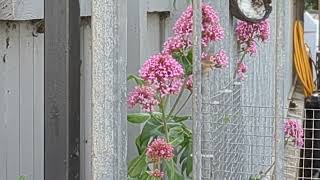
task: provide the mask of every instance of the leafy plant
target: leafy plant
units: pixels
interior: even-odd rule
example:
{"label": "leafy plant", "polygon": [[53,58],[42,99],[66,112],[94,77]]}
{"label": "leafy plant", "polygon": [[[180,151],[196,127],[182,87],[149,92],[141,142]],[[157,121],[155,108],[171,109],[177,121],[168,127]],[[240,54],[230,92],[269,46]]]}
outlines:
{"label": "leafy plant", "polygon": [[25,177],[26,176],[19,176],[18,180],[26,180]]}
{"label": "leafy plant", "polygon": [[[130,161],[128,167],[128,175],[130,180],[157,180],[161,179],[165,176],[170,180],[182,180],[187,176],[191,176],[192,172],[192,131],[185,123],[191,120],[191,112],[182,113],[189,101],[192,95],[192,79],[193,55],[191,39],[192,31],[192,8],[190,5],[177,21],[173,29],[174,35],[165,42],[161,53],[151,56],[143,65],[139,71],[139,75],[130,75],[127,79],[137,85],[130,93],[128,99],[128,103],[130,107],[140,106],[142,113],[129,113],[127,118],[130,123],[142,126],[141,133],[136,137],[135,144],[139,155]],[[228,62],[228,58],[223,50],[214,55],[209,55],[208,48],[210,43],[223,39],[223,29],[220,24],[218,16],[211,6],[207,4],[203,4],[203,34],[202,38],[204,53],[202,60],[206,64],[204,68],[215,69],[222,69],[226,67]]]}

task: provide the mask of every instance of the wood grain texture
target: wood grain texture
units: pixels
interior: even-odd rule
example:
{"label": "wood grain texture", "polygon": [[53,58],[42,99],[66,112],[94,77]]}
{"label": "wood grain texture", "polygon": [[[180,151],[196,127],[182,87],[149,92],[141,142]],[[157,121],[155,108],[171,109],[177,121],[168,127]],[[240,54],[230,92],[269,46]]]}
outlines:
{"label": "wood grain texture", "polygon": [[[44,34],[39,34],[33,35],[34,25],[31,21],[15,22],[9,22],[1,21],[0,26],[0,55],[0,144],[0,180],[10,180],[21,175],[25,175],[28,179],[37,180],[44,180]],[[86,79],[82,81],[86,84],[83,91],[86,100],[85,105],[90,107],[90,87],[91,39],[91,27],[87,19],[82,25],[82,33],[81,40],[83,44],[82,48],[83,54],[82,58],[84,63],[83,69]],[[81,127],[86,131],[82,138],[90,140],[90,109],[83,106],[86,119]],[[90,166],[91,151],[90,150],[90,143],[83,144],[85,149],[85,167]],[[14,84],[19,89],[15,91],[10,90]],[[85,168],[86,172],[86,177],[88,177],[90,168]],[[14,95],[9,93],[18,93]]]}
{"label": "wood grain texture", "polygon": [[33,144],[33,161],[34,165],[33,168],[33,172],[34,180],[44,180],[44,34],[38,34],[34,39],[34,46],[33,51],[34,61],[33,65],[34,73],[33,71],[34,77],[34,82],[33,95],[34,99],[33,102],[34,118],[33,123],[34,121]]}
{"label": "wood grain texture", "polygon": [[92,44],[90,20],[89,18],[85,18],[82,22],[81,29],[81,39],[80,37],[81,42],[80,45],[81,49],[81,81],[81,145],[81,180],[92,179],[91,166],[92,162],[91,157],[91,149],[92,151],[91,145],[92,141],[91,140],[92,136],[91,129],[91,116],[92,118],[91,105],[92,96],[91,87],[92,79],[91,75],[92,69],[91,71],[92,57],[91,55],[92,51]]}
{"label": "wood grain texture", "polygon": [[76,180],[80,178],[80,154],[79,150],[80,146],[80,13],[79,2],[76,0],[71,0],[66,3],[61,3],[62,1],[57,1],[47,0],[45,3],[45,20],[46,24],[45,29],[45,87],[45,152],[45,180]]}
{"label": "wood grain texture", "polygon": [[20,174],[20,130],[20,97],[19,99],[20,91],[20,86],[19,82],[20,74],[19,53],[16,51],[19,50],[19,36],[16,35],[19,34],[19,25],[16,23],[7,24],[7,34],[6,41],[7,53],[6,76],[11,78],[6,80],[6,111],[7,111],[5,120],[7,125],[6,128],[8,138],[7,141],[7,179],[17,179]]}
{"label": "wood grain texture", "polygon": [[0,43],[0,50],[1,48],[0,55],[0,144],[2,144],[2,146],[0,146],[0,179],[2,179],[6,180],[7,174],[7,147],[6,149],[7,143],[7,139],[6,122],[5,118],[6,118],[6,88],[6,80],[7,76],[6,71],[6,63],[5,59],[6,55],[6,43],[4,43],[6,38],[6,26],[4,22],[0,22],[0,26],[3,28],[0,28],[0,41],[3,43]]}
{"label": "wood grain texture", "polygon": [[33,156],[34,149],[33,148],[34,140],[33,142],[34,124],[34,101],[33,93],[34,89],[34,69],[33,42],[33,38],[30,34],[33,29],[32,25],[27,23],[22,23],[18,24],[19,28],[19,32],[18,32],[20,36],[19,41],[19,48],[20,50],[19,57],[20,75],[19,80],[20,92],[19,96],[20,106],[20,135],[19,139],[20,147],[20,174],[24,176],[28,179],[34,179],[33,172],[34,165]]}
{"label": "wood grain texture", "polygon": [[[43,19],[44,17],[44,0],[0,0],[0,20],[26,20],[39,19]],[[81,16],[91,16],[91,0],[80,0],[80,7],[81,11],[80,12]]]}
{"label": "wood grain texture", "polygon": [[0,15],[0,19],[2,20],[6,20],[13,19],[14,15],[14,12],[12,0],[0,0],[0,10],[1,8]]}

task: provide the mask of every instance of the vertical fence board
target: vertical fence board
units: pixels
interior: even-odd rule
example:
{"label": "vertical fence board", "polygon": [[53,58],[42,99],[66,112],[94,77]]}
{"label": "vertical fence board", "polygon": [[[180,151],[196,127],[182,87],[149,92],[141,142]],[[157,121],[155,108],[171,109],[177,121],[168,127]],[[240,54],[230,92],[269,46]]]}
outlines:
{"label": "vertical fence board", "polygon": [[92,42],[90,20],[87,20],[90,22],[86,22],[86,23],[83,28],[84,34],[83,39],[84,45],[84,49],[82,49],[84,56],[84,82],[85,80],[84,85],[85,85],[84,89],[82,89],[85,93],[85,100],[83,106],[84,104],[85,112],[84,122],[85,134],[84,132],[85,138],[85,148],[83,153],[85,154],[85,160],[84,158],[85,166],[85,180],[90,179],[92,179],[91,164],[92,166],[92,158],[91,154],[92,150],[91,144],[92,136],[92,124],[91,126],[92,120],[91,122],[92,115],[91,108],[90,108],[92,101],[92,93],[91,89],[92,79]]}
{"label": "vertical fence board", "polygon": [[80,146],[80,31],[80,14],[79,1],[75,0],[71,0],[64,3],[57,1],[46,0],[45,3],[45,19],[46,23],[45,30],[45,90],[45,180],[63,180],[80,179],[80,156],[79,152]]}
{"label": "vertical fence board", "polygon": [[28,179],[34,179],[33,174],[33,129],[34,121],[33,114],[33,78],[33,59],[33,45],[32,28],[31,24],[27,23],[21,23],[19,26],[20,31],[18,32],[20,36],[19,42],[19,46],[20,51],[19,55],[20,75],[19,80],[20,92],[19,96],[20,102],[20,148],[20,175],[24,176]]}
{"label": "vertical fence board", "polygon": [[90,109],[91,103],[91,61],[92,63],[91,56],[92,48],[90,20],[89,19],[85,19],[81,27],[81,58],[82,62],[81,73],[81,149],[82,151],[81,156],[82,161],[81,162],[81,179],[83,180],[92,179],[91,172],[91,107]]}
{"label": "vertical fence board", "polygon": [[34,92],[33,90],[34,102],[33,107],[34,113],[34,121],[33,144],[34,154],[33,158],[34,167],[33,172],[34,180],[44,180],[44,34],[38,34],[34,39],[34,47],[33,51],[34,61],[33,67],[34,71]]}
{"label": "vertical fence board", "polygon": [[6,94],[6,76],[7,78],[6,67],[5,57],[6,55],[6,45],[5,41],[6,37],[5,28],[6,27],[5,23],[1,22],[0,21],[0,26],[4,28],[0,28],[0,49],[2,49],[2,51],[0,51],[0,145],[1,143],[0,152],[0,179],[6,180],[7,172],[6,165],[7,153],[7,143],[6,138],[9,136],[7,136],[5,115],[6,109],[6,98],[5,100]]}
{"label": "vertical fence board", "polygon": [[20,128],[19,115],[20,107],[19,96],[20,92],[19,79],[20,68],[19,63],[19,51],[20,53],[19,44],[19,36],[16,35],[19,34],[19,24],[15,23],[10,23],[7,27],[6,47],[8,52],[7,56],[6,75],[7,80],[6,83],[6,102],[7,106],[6,111],[6,116],[5,120],[7,125],[6,127],[7,137],[7,180],[14,180],[18,178],[20,171],[19,165],[20,161],[20,148],[19,144],[20,136]]}

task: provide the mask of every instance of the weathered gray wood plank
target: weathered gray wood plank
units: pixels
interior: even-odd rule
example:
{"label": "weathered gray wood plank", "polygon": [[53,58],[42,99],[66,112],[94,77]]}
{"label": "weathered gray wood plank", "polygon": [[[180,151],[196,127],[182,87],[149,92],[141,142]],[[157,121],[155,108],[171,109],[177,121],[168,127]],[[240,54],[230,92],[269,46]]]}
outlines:
{"label": "weathered gray wood plank", "polygon": [[[1,7],[0,16],[0,20],[26,20],[39,19],[43,19],[44,17],[44,0],[0,0],[0,9]],[[82,15],[80,16],[91,16],[91,0],[80,0],[81,10],[80,14]]]}
{"label": "weathered gray wood plank", "polygon": [[7,56],[6,65],[6,79],[7,77],[6,86],[6,115],[5,119],[7,138],[7,142],[5,147],[7,147],[7,180],[14,180],[18,178],[20,171],[19,165],[20,161],[20,148],[19,144],[20,136],[20,124],[19,120],[20,116],[20,105],[19,96],[20,92],[19,77],[20,70],[19,61],[19,51],[17,54],[17,50],[19,50],[19,36],[16,35],[19,33],[19,25],[16,23],[11,23],[7,25],[6,40]]}
{"label": "weathered gray wood plank", "polygon": [[92,58],[91,60],[92,45],[91,34],[90,19],[83,19],[81,27],[81,58],[82,63],[81,70],[81,153],[81,179],[83,180],[92,179],[91,172],[91,94],[92,96],[91,89],[91,82],[92,84],[91,75],[91,68]]}
{"label": "weathered gray wood plank", "polygon": [[145,0],[146,2],[146,8],[147,12],[162,12],[166,11],[168,12],[172,10],[173,8],[173,1],[171,0]]}
{"label": "weathered gray wood plank", "polygon": [[0,148],[0,179],[6,180],[7,172],[6,174],[7,169],[6,166],[7,152],[6,154],[7,150],[6,146],[7,144],[6,138],[9,136],[7,136],[6,125],[5,115],[6,111],[6,87],[6,76],[7,78],[6,69],[6,63],[4,60],[6,52],[6,43],[4,43],[6,38],[5,27],[5,23],[1,22],[0,21],[0,26],[4,28],[0,28],[0,39],[2,43],[0,43],[0,50],[1,48],[0,55],[0,144],[2,145]]}
{"label": "weathered gray wood plank", "polygon": [[[148,57],[152,55],[157,54],[161,51],[162,47],[160,39],[160,14],[156,12],[154,13],[147,13],[147,32],[145,44],[146,44],[145,51],[146,49],[146,57]],[[146,58],[145,61],[147,60]]]}
{"label": "weathered gray wood plank", "polygon": [[34,154],[33,158],[34,167],[33,172],[34,180],[44,180],[44,34],[38,34],[34,39],[34,47],[33,51],[34,59],[33,67],[34,71],[34,90],[33,94],[34,100],[34,121],[33,144]]}
{"label": "weathered gray wood plank", "polygon": [[0,15],[0,19],[9,19],[13,17],[13,11],[12,0],[0,0],[0,9],[1,7]]}
{"label": "weathered gray wood plank", "polygon": [[78,0],[62,1],[45,0],[45,19],[46,23],[45,30],[45,108],[45,180],[71,180],[80,178],[80,156],[79,152],[80,146],[80,9]]}
{"label": "weathered gray wood plank", "polygon": [[34,179],[33,174],[33,166],[34,168],[33,159],[34,152],[33,145],[33,131],[34,119],[33,114],[34,110],[33,96],[34,81],[33,66],[34,61],[33,52],[33,39],[32,34],[33,28],[30,23],[20,23],[19,26],[19,33],[18,31],[20,37],[19,42],[19,49],[20,51],[19,56],[20,75],[19,80],[20,92],[19,96],[20,102],[20,135],[19,139],[20,147],[20,175],[24,176],[28,179]]}
{"label": "weathered gray wood plank", "polygon": [[91,16],[91,0],[79,0],[80,2],[80,15],[83,16]]}
{"label": "weathered gray wood plank", "polygon": [[16,20],[23,20],[38,19],[42,19],[44,12],[44,0],[14,0],[12,1],[13,11],[14,9],[13,15],[13,19]]}

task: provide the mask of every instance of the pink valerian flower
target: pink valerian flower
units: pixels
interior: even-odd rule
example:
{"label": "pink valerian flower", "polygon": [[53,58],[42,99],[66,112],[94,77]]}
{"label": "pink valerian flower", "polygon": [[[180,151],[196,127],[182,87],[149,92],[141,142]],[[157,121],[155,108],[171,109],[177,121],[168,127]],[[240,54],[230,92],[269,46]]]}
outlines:
{"label": "pink valerian flower", "polygon": [[303,128],[297,120],[290,119],[285,122],[284,132],[287,138],[292,138],[295,145],[295,146],[299,147],[303,147],[304,143],[304,132]]}
{"label": "pink valerian flower", "polygon": [[185,36],[183,35],[174,35],[176,36],[169,37],[167,41],[165,42],[163,46],[163,50],[162,53],[167,54],[171,54],[176,51],[181,50],[183,50],[189,48],[192,44],[191,40]]}
{"label": "pink valerian flower", "polygon": [[129,106],[130,107],[132,108],[136,105],[141,105],[143,111],[151,112],[154,111],[155,105],[156,107],[159,103],[155,96],[156,94],[155,89],[154,91],[151,87],[145,86],[136,86],[129,94],[128,102]]}
{"label": "pink valerian flower", "polygon": [[183,68],[171,55],[165,54],[158,54],[152,56],[144,63],[139,72],[141,78],[148,82],[148,83],[158,91],[160,92],[161,96],[167,95],[170,94],[175,94],[179,92],[182,86],[182,78],[184,74]]}
{"label": "pink valerian flower", "polygon": [[147,147],[147,151],[146,153],[148,157],[151,161],[156,162],[160,161],[162,159],[170,160],[171,159],[174,157],[173,151],[174,149],[172,145],[166,142],[166,140],[161,138],[157,138]]}
{"label": "pink valerian flower", "polygon": [[164,176],[164,172],[162,172],[158,169],[154,169],[156,170],[149,172],[149,174],[151,177],[162,178]]}
{"label": "pink valerian flower", "polygon": [[252,56],[256,54],[257,52],[257,44],[253,41],[251,41],[247,43],[245,48],[244,48],[246,53],[248,53]]}
{"label": "pink valerian flower", "polygon": [[193,85],[193,77],[191,74],[188,78],[187,82],[186,83],[186,88],[191,91],[192,91]]}
{"label": "pink valerian flower", "polygon": [[247,42],[252,41],[255,39],[262,40],[260,41],[264,42],[270,38],[270,24],[268,20],[264,20],[264,21],[257,23],[253,23],[242,21],[238,21],[235,31],[236,31],[237,38],[240,43],[249,43]]}
{"label": "pink valerian flower", "polygon": [[245,74],[248,70],[248,66],[242,62],[242,63],[239,64],[238,67],[237,73],[240,79],[240,80],[244,80],[245,76]]}
{"label": "pink valerian flower", "polygon": [[[220,21],[218,15],[209,4],[207,4],[203,3],[202,8],[202,45],[204,46],[208,46],[209,42],[222,40],[224,36],[224,32],[222,26],[221,28]],[[173,28],[174,34],[177,35],[182,35],[188,37],[186,38],[191,38],[193,21],[193,12],[191,4],[182,14],[176,22]]]}
{"label": "pink valerian flower", "polygon": [[270,38],[270,24],[268,20],[267,20],[260,22],[260,24],[258,29],[259,33],[259,37],[263,42],[269,40]]}
{"label": "pink valerian flower", "polygon": [[224,50],[220,50],[217,54],[214,55],[209,57],[209,61],[211,61],[217,69],[218,68],[223,68],[221,69],[228,67],[229,63],[229,59],[225,51]]}

